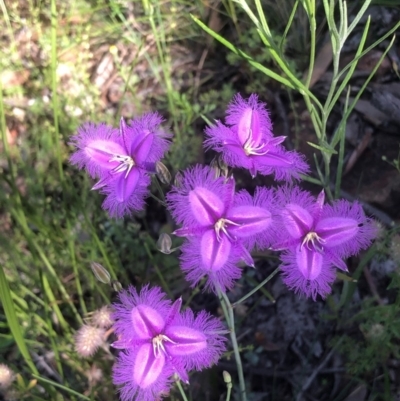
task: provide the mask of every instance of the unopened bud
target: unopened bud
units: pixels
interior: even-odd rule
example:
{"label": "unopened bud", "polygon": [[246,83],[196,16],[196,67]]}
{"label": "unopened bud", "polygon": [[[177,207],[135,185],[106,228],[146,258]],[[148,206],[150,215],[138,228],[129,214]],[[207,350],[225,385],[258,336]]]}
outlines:
{"label": "unopened bud", "polygon": [[178,188],[180,188],[182,184],[183,178],[182,173],[178,171],[175,176],[174,181],[174,186]]}
{"label": "unopened bud", "polygon": [[116,280],[114,280],[111,282],[112,288],[113,286],[114,291],[119,292],[121,291],[123,287],[122,286],[120,282]]}
{"label": "unopened bud", "polygon": [[168,185],[171,181],[171,175],[168,169],[162,162],[158,161],[156,164],[155,169],[156,167],[156,174],[161,183]]}
{"label": "unopened bud", "polygon": [[0,389],[5,390],[9,388],[13,381],[15,377],[14,373],[13,372],[8,366],[4,364],[0,364]]}
{"label": "unopened bud", "polygon": [[84,325],[76,332],[75,337],[75,348],[78,354],[79,354],[83,357],[88,357],[92,356],[103,343],[104,339],[105,330],[101,328],[92,326]]}
{"label": "unopened bud", "polygon": [[98,280],[103,283],[108,284],[110,283],[111,279],[111,277],[107,270],[100,264],[96,262],[91,262],[90,265],[91,268],[97,280]]}
{"label": "unopened bud", "polygon": [[228,177],[229,171],[228,165],[225,163],[221,157],[219,157],[218,160],[218,164],[221,171],[221,175],[225,177]]}
{"label": "unopened bud", "polygon": [[214,157],[210,164],[210,166],[214,173],[214,178],[217,179],[220,177],[221,173],[221,171],[219,167],[218,160],[215,158]]}
{"label": "unopened bud", "polygon": [[157,242],[157,247],[162,253],[166,254],[170,254],[171,252],[172,241],[170,236],[169,235],[165,233],[161,233],[159,238]]}
{"label": "unopened bud", "polygon": [[228,384],[232,382],[230,373],[226,371],[223,371],[223,378],[224,382]]}

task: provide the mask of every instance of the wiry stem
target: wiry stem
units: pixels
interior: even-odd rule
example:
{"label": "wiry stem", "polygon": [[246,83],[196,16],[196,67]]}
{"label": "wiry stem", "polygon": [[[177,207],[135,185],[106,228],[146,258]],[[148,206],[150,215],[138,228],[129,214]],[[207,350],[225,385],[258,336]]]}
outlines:
{"label": "wiry stem", "polygon": [[237,340],[235,330],[234,317],[233,308],[226,294],[218,289],[218,294],[224,314],[226,320],[228,324],[233,349],[238,372],[241,401],[247,401],[246,391],[242,363]]}

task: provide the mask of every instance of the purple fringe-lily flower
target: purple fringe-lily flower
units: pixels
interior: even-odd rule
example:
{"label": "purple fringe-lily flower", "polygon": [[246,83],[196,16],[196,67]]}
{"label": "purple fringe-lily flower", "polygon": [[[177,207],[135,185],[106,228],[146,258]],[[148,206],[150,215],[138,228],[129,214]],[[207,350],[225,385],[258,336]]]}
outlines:
{"label": "purple fringe-lily flower", "polygon": [[369,246],[376,235],[376,229],[373,221],[365,216],[361,205],[357,202],[351,203],[345,200],[336,200],[332,205],[324,204],[325,196],[323,190],[316,199],[309,193],[301,190],[297,187],[292,188],[284,187],[277,190],[277,203],[283,207],[280,214],[280,230],[272,249],[284,251],[280,258],[283,263],[281,267],[284,281],[288,287],[315,300],[319,293],[324,299],[331,291],[331,285],[336,277],[334,267],[347,271],[347,267],[343,259],[356,254]]}
{"label": "purple fringe-lily flower", "polygon": [[285,136],[274,137],[272,131],[272,124],[264,103],[259,102],[257,94],[252,94],[246,102],[238,93],[227,107],[226,126],[217,120],[215,125],[207,128],[205,132],[208,138],[204,142],[205,147],[210,148],[222,153],[223,160],[230,166],[248,169],[253,178],[259,173],[263,175],[274,174],[277,180],[287,180],[293,177],[298,179],[300,174],[308,172],[309,168],[302,155],[294,151],[287,151],[281,144],[285,140]]}
{"label": "purple fringe-lily flower", "polygon": [[120,354],[113,369],[113,382],[120,386],[120,393],[122,401],[151,401],[158,400],[168,393],[172,383],[172,375],[176,374],[181,381],[188,382],[188,372],[192,370],[200,370],[216,363],[225,349],[225,338],[222,334],[227,332],[220,321],[202,310],[196,317],[190,309],[180,312],[183,300],[179,299],[173,303],[165,299],[165,295],[159,287],[150,288],[146,286],[138,293],[132,286],[127,290],[121,291],[119,295],[120,303],[114,304],[114,327],[118,340],[111,345],[119,349],[125,349]]}
{"label": "purple fringe-lily flower", "polygon": [[159,127],[163,120],[158,113],[149,113],[130,121],[128,125],[121,119],[119,130],[115,129],[104,124],[87,123],[79,128],[77,135],[72,137],[71,142],[78,150],[70,157],[71,163],[81,168],[85,168],[91,177],[98,177],[99,181],[93,186],[94,191],[99,189],[107,195],[102,207],[114,217],[121,217],[131,211],[141,210],[144,205],[144,199],[148,193],[148,187],[150,183],[149,173],[155,173],[155,163],[160,160],[168,149],[170,144],[168,140],[170,136]]}
{"label": "purple fringe-lily flower", "polygon": [[273,224],[274,196],[273,191],[265,188],[257,188],[254,197],[250,196],[245,190],[235,194],[235,183],[233,178],[216,177],[214,172],[209,166],[197,166],[184,172],[179,188],[175,186],[167,196],[168,206],[176,222],[184,226],[173,233],[188,239],[181,248],[181,268],[186,274],[187,279],[194,287],[203,277],[207,276],[206,287],[216,291],[225,291],[233,286],[234,281],[241,276],[241,270],[237,265],[241,259],[248,265],[255,266],[250,251],[256,246],[263,248],[268,247],[273,237]]}

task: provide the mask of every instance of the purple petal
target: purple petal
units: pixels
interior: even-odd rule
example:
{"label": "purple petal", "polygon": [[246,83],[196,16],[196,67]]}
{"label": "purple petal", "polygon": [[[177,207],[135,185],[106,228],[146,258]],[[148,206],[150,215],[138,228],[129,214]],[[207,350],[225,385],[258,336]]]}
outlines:
{"label": "purple petal", "polygon": [[310,280],[315,280],[319,275],[321,271],[323,264],[323,254],[309,249],[305,247],[301,248],[299,245],[296,250],[296,257],[297,265],[300,271],[303,275],[305,279]]}
{"label": "purple petal", "polygon": [[77,149],[70,158],[71,163],[81,168],[85,168],[92,177],[103,173],[109,171],[117,166],[119,162],[110,162],[114,155],[125,155],[125,151],[118,138],[118,131],[104,124],[97,125],[89,123],[80,127],[77,134],[71,138],[71,143]]}
{"label": "purple petal", "polygon": [[215,178],[215,172],[208,166],[204,166],[198,165],[193,168],[189,168],[183,172],[181,183],[179,187],[173,187],[166,197],[169,209],[173,217],[178,224],[182,224],[186,227],[199,226],[199,221],[208,225],[215,223],[226,208],[227,203],[231,201],[232,195],[230,192],[230,186],[226,185],[224,177]]}
{"label": "purple petal", "polygon": [[125,176],[125,172],[120,173],[102,189],[108,195],[103,203],[103,208],[107,210],[112,217],[121,217],[126,214],[143,209],[144,205],[145,205],[144,200],[148,193],[148,187],[150,184],[150,178],[148,175],[141,173],[139,169],[133,168],[126,179]]}
{"label": "purple petal", "polygon": [[[159,371],[160,365],[160,361],[154,361],[153,365],[141,366],[137,366],[137,362],[145,362],[146,358],[138,356],[138,350],[129,350],[127,353],[123,352],[120,353],[113,368],[113,383],[119,386],[120,397],[122,401],[130,401],[134,400],[147,401],[153,401],[160,398],[162,393],[167,394],[172,384],[171,377],[174,372],[169,364],[165,364],[156,378],[157,369]],[[150,373],[149,367],[154,366],[156,370]],[[144,374],[140,375],[140,369],[144,370]],[[149,383],[155,378],[151,385]],[[142,386],[147,384],[147,388]],[[141,379],[138,383],[137,379]]]}
{"label": "purple petal", "polygon": [[[272,136],[272,125],[265,103],[259,102],[256,94],[251,95],[248,100],[243,99],[240,94],[237,94],[228,106],[226,121],[228,125],[235,127],[238,131],[238,135],[244,137],[246,130],[242,133],[239,133],[239,127],[246,128],[246,125],[253,130],[252,134],[253,140],[257,141],[257,144],[261,142],[262,137],[268,137]],[[243,116],[247,113],[246,117]],[[243,139],[247,140],[247,137]]]}
{"label": "purple petal", "polygon": [[227,218],[235,223],[239,224],[239,226],[233,225],[229,226],[229,233],[230,233],[239,238],[255,235],[262,231],[266,230],[271,223],[272,219],[271,213],[267,210],[259,207],[253,206],[241,206],[232,208],[227,215]]}
{"label": "purple petal", "polygon": [[[345,200],[339,200],[330,205],[325,205],[321,218],[321,222],[329,218],[337,219],[339,226],[343,228],[347,241],[343,241],[339,243],[340,239],[333,235],[333,242],[326,243],[326,246],[336,253],[341,258],[356,255],[361,249],[365,249],[370,246],[372,241],[377,235],[377,229],[373,221],[365,216],[362,206],[357,202],[351,203]],[[355,233],[352,237],[350,237],[353,229],[354,229]],[[347,227],[346,224],[346,219],[347,219],[354,223],[347,222]]]}
{"label": "purple petal", "polygon": [[205,188],[201,187],[197,187],[189,193],[189,197],[188,198],[193,216],[194,216],[199,224],[205,226],[214,225],[215,223],[223,213],[225,206],[222,200],[216,194],[209,190]]}
{"label": "purple petal", "polygon": [[[301,293],[308,297],[312,297],[315,302],[318,294],[325,298],[331,291],[331,286],[334,281],[336,276],[334,270],[328,261],[323,260],[322,264],[318,264],[319,267],[310,269],[315,273],[319,269],[319,274],[314,279],[310,279],[305,276],[304,272],[299,269],[298,261],[306,259],[303,257],[298,258],[297,251],[293,250],[280,255],[280,257],[283,263],[281,267],[284,283],[291,289],[297,293]],[[305,266],[303,261],[303,269]]]}
{"label": "purple petal", "polygon": [[204,277],[208,277],[205,283],[205,289],[210,289],[216,293],[217,289],[224,291],[233,287],[235,280],[241,277],[242,271],[237,265],[242,256],[242,249],[235,247],[233,247],[228,259],[224,265],[218,270],[209,270],[204,264],[200,244],[201,240],[197,237],[189,237],[188,239],[181,248],[182,253],[180,257],[182,270],[186,275],[186,280],[193,286],[197,285]]}
{"label": "purple petal", "polygon": [[159,353],[155,358],[153,351],[153,347],[149,344],[144,344],[139,350],[137,354],[133,371],[133,380],[137,383],[139,387],[145,389],[154,383],[158,378],[162,372],[165,364],[165,356],[163,353]]}
{"label": "purple petal", "polygon": [[138,163],[144,164],[144,162],[155,163],[161,159],[169,148],[171,143],[170,143],[169,139],[171,135],[161,128],[161,123],[165,120],[157,113],[146,113],[139,117],[129,121],[129,123],[125,129],[125,140],[127,148],[134,153],[138,153]]}
{"label": "purple petal", "polygon": [[155,309],[146,305],[140,305],[133,309],[131,313],[131,317],[132,325],[137,337],[142,339],[146,339],[151,338],[160,333],[163,329],[165,325],[164,317],[159,314]]}
{"label": "purple petal", "polygon": [[229,239],[224,235],[222,236],[220,241],[217,240],[215,232],[212,230],[208,230],[202,237],[200,247],[203,263],[206,270],[218,271],[225,265],[229,257],[231,249],[231,243]]}
{"label": "purple petal", "polygon": [[296,204],[287,204],[281,214],[284,226],[291,237],[296,238],[300,238],[309,232],[312,227],[313,223],[313,219],[311,215],[307,210],[300,206]]}
{"label": "purple petal", "polygon": [[142,165],[147,159],[155,138],[154,137],[154,136],[147,133],[145,134],[142,134],[140,138],[140,142],[132,144],[131,153],[130,153],[133,157],[135,161],[138,165]]}
{"label": "purple petal", "polygon": [[205,335],[199,331],[188,327],[182,326],[170,326],[166,328],[165,335],[174,343],[168,342],[168,341],[164,343],[168,353],[173,356],[178,356],[187,355],[199,352],[207,347],[207,340]]}
{"label": "purple petal", "polygon": [[135,190],[139,180],[141,176],[139,169],[133,167],[131,171],[126,176],[125,172],[120,173],[116,178],[116,188],[115,186],[116,191],[115,196],[117,201],[122,203],[126,201],[132,194]]}
{"label": "purple petal", "polygon": [[[126,342],[135,341],[138,337],[143,338],[144,333],[150,333],[148,327],[153,326],[157,330],[162,330],[160,317],[168,316],[172,302],[165,300],[165,293],[158,287],[150,288],[147,286],[143,287],[139,294],[134,287],[130,286],[127,290],[120,291],[118,295],[119,301],[113,304],[114,313],[113,318],[115,322],[113,326],[118,337]],[[140,314],[137,308],[144,307],[143,311],[147,308],[151,311],[155,311],[155,313],[151,312],[148,316],[155,316],[155,323],[150,323],[149,326],[146,326],[145,322],[140,323],[140,315],[136,321],[138,325],[134,324],[132,320],[132,311],[136,309],[136,314]],[[140,328],[140,333],[135,332],[136,327]]]}
{"label": "purple petal", "polygon": [[359,231],[358,226],[358,222],[355,220],[343,217],[333,217],[320,220],[315,228],[315,230],[320,237],[325,241],[324,247],[331,248],[341,244],[352,239]]}
{"label": "purple petal", "polygon": [[239,120],[237,130],[238,137],[242,146],[244,146],[250,143],[254,146],[258,146],[262,138],[262,133],[260,125],[260,119],[258,113],[250,108],[243,109],[242,115]]}
{"label": "purple petal", "polygon": [[217,362],[221,355],[226,349],[225,345],[226,339],[222,334],[227,331],[220,320],[210,315],[209,313],[202,311],[195,316],[189,308],[180,314],[176,326],[185,332],[185,328],[189,330],[185,336],[189,335],[196,339],[196,344],[201,343],[204,341],[206,345],[205,347],[198,347],[194,353],[190,351],[186,354],[182,353],[179,357],[180,361],[185,365],[186,369],[191,370],[191,369],[200,370]]}

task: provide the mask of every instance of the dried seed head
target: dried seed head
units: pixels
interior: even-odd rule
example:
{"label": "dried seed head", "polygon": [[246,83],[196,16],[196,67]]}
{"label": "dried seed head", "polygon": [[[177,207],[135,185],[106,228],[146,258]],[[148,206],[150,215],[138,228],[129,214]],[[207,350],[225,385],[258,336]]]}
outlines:
{"label": "dried seed head", "polygon": [[103,376],[103,371],[95,365],[92,365],[90,369],[86,371],[86,375],[88,379],[90,387],[91,386],[92,387],[99,383],[102,380]]}
{"label": "dried seed head", "polygon": [[113,323],[112,314],[112,309],[108,306],[104,306],[101,308],[93,312],[91,320],[92,325],[102,328],[106,329],[110,327]]}
{"label": "dried seed head", "polygon": [[9,388],[15,377],[14,373],[13,372],[8,366],[4,364],[0,364],[0,389],[5,390]]}
{"label": "dried seed head", "polygon": [[83,357],[88,357],[92,356],[103,343],[104,339],[105,330],[102,328],[84,325],[76,332],[75,337],[75,348],[78,354],[79,354]]}

